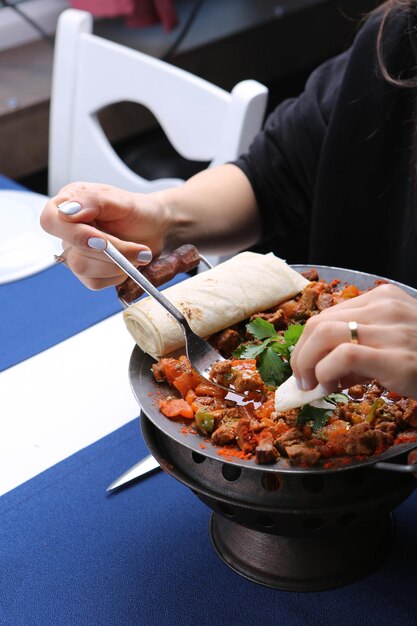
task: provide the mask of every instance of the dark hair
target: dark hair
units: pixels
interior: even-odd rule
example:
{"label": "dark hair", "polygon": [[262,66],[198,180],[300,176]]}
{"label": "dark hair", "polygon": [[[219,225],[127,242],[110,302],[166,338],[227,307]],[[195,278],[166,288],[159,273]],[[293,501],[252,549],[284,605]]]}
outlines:
{"label": "dark hair", "polygon": [[395,14],[401,11],[406,12],[412,12],[417,14],[417,4],[415,0],[386,0],[381,6],[376,9],[376,12],[382,12],[382,17],[377,39],[377,57],[381,72],[386,81],[394,85],[401,87],[415,88],[417,85],[417,76],[410,78],[401,78],[401,76],[393,76],[389,71],[385,62],[382,49],[385,29],[387,23],[389,19],[395,19]]}

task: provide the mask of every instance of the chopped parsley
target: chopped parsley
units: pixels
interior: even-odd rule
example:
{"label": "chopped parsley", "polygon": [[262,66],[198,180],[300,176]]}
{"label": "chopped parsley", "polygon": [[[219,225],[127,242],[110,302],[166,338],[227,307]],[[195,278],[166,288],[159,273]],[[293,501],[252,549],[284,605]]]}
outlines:
{"label": "chopped parsley", "polygon": [[234,358],[245,359],[252,359],[256,358],[258,361],[258,369],[263,380],[267,386],[276,388],[286,380],[290,376],[292,372],[289,361],[291,353],[302,333],[303,329],[303,325],[299,324],[290,325],[283,334],[279,334],[271,323],[261,318],[256,318],[248,323],[246,327],[248,332],[257,340],[262,343],[251,343],[247,345],[241,345],[234,353]]}
{"label": "chopped parsley", "polygon": [[311,422],[313,432],[316,433],[325,426],[327,425],[329,417],[334,413],[334,409],[338,403],[346,403],[349,399],[345,394],[337,393],[332,393],[325,397],[324,400],[329,403],[334,405],[334,408],[322,408],[316,407],[310,404],[304,405],[301,409],[297,419],[297,425],[304,425]]}
{"label": "chopped parsley", "polygon": [[282,359],[280,355],[276,353],[272,347],[267,347],[262,353],[259,358],[258,370],[262,379],[267,386],[276,387],[281,384],[291,375],[292,371],[289,362]]}
{"label": "chopped parsley", "polygon": [[319,408],[308,404],[302,407],[299,414],[297,418],[297,425],[304,425],[310,422],[314,433],[316,433],[326,425],[330,416],[333,414],[334,409]]}

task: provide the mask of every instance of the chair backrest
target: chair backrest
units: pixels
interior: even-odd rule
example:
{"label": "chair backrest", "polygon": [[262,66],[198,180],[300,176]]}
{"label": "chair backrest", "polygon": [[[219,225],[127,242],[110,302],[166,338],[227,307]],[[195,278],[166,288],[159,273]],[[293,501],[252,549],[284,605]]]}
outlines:
{"label": "chair backrest", "polygon": [[175,178],[148,181],[132,171],[118,156],[107,139],[97,118],[97,111],[110,104],[123,101],[140,103],[152,112],[174,148],[182,157],[195,161],[209,162],[213,166],[234,159],[247,149],[262,123],[268,96],[267,88],[253,79],[239,82],[230,93],[186,71],[143,53],[104,39],[92,34],[92,17],[89,13],[69,8],[60,15],[57,30],[53,71],[50,119],[49,158],[49,195],[55,194],[61,186],[76,180],[107,183],[133,191],[146,193],[181,184],[182,180]]}

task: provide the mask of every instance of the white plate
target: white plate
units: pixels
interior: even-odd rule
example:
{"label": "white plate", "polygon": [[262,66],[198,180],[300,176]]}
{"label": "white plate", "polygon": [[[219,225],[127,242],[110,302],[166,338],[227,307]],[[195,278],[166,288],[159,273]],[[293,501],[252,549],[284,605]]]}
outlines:
{"label": "white plate", "polygon": [[62,251],[61,240],[43,231],[39,223],[39,217],[49,197],[34,192],[14,190],[0,190],[0,284],[6,283],[21,279],[46,269],[54,263],[54,254],[58,254]]}

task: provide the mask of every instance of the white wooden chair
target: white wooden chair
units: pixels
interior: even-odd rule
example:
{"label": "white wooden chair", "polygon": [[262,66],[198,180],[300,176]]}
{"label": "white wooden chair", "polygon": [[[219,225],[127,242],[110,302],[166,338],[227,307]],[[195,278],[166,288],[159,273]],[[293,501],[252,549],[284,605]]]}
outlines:
{"label": "white wooden chair", "polygon": [[49,149],[49,195],[55,194],[61,186],[76,180],[107,183],[133,191],[146,193],[181,184],[182,180],[175,178],[167,178],[150,181],[133,172],[118,156],[107,139],[97,118],[97,111],[110,104],[123,101],[140,103],[152,112],[175,150],[184,158],[195,161],[209,162],[213,166],[232,160],[247,149],[262,123],[268,96],[267,88],[254,80],[246,80],[238,83],[230,93],[188,72],[148,55],[92,34],[93,19],[89,13],[69,8],[59,18],[56,37],[51,100]]}

